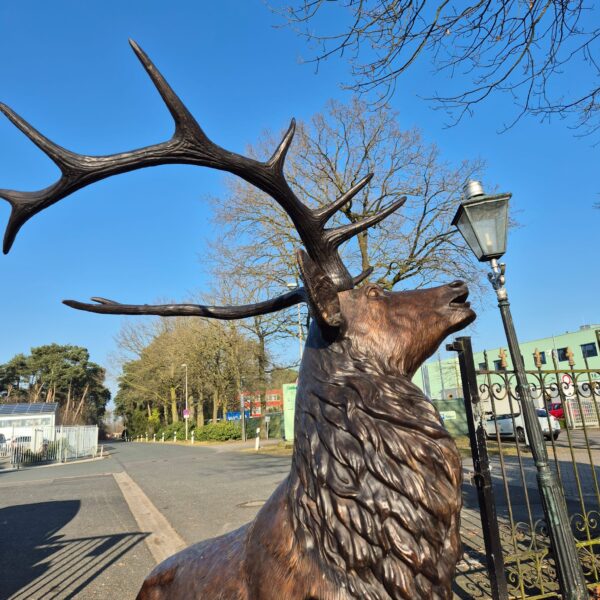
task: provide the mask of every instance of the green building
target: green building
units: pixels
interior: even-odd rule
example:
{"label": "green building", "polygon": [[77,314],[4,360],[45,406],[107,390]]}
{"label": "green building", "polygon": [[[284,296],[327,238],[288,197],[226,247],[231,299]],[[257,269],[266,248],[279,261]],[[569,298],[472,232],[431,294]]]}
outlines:
{"label": "green building", "polygon": [[283,384],[283,402],[284,424],[284,437],[286,441],[293,441],[294,437],[294,426],[295,404],[297,384]]}
{"label": "green building", "polygon": [[[584,325],[578,330],[521,343],[520,347],[526,370],[536,370],[534,353],[538,351],[542,369],[569,369],[569,356],[570,352],[574,361],[574,369],[591,369],[600,370],[600,325]],[[427,396],[435,400],[451,401],[457,398],[462,398],[462,391],[458,359],[454,357],[443,360],[431,360],[424,364],[412,380],[424,391]],[[474,353],[475,368],[480,369],[494,370],[513,369],[512,364],[507,346]]]}

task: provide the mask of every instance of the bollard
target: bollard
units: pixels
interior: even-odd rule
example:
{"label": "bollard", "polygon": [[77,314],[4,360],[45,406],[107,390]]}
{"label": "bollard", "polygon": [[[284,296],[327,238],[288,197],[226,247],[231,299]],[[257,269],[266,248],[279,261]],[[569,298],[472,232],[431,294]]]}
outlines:
{"label": "bollard", "polygon": [[176,442],[176,434],[177,436],[176,432],[174,432],[173,437],[173,441]]}
{"label": "bollard", "polygon": [[148,434],[146,431],[145,441],[147,444],[148,440]]}
{"label": "bollard", "polygon": [[164,444],[165,438],[165,434],[163,431],[162,436],[162,440],[161,440]]}
{"label": "bollard", "polygon": [[100,458],[103,458],[103,445],[101,445],[100,448]]}
{"label": "bollard", "polygon": [[194,443],[194,439],[195,433],[196,432],[192,431],[191,436],[191,442],[192,446]]}
{"label": "bollard", "polygon": [[258,451],[260,447],[260,428],[257,428],[256,431],[255,447],[255,451]]}
{"label": "bollard", "polygon": [[156,434],[153,434],[153,442],[156,442]]}

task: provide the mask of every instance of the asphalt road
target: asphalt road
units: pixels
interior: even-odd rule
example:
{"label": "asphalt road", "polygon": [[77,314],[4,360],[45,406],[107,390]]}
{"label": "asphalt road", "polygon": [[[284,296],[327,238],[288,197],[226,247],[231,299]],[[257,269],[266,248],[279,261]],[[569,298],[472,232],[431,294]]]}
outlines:
{"label": "asphalt road", "polygon": [[[12,472],[0,471],[0,600],[101,599],[134,600],[144,578],[157,562],[156,548],[169,542],[183,546],[230,531],[251,520],[268,497],[289,472],[290,458],[253,453],[250,442],[245,449],[238,445],[188,446],[157,443],[117,443],[108,446],[109,458],[65,465],[32,468]],[[467,480],[473,464],[465,458],[464,510],[462,515],[466,557],[461,563],[455,585],[456,598],[471,598],[478,579],[486,580],[485,570],[481,564],[483,543],[475,489]],[[505,466],[515,515],[525,509],[520,468],[515,457],[506,457]],[[499,514],[504,515],[506,505],[498,457],[492,457],[492,474]],[[528,452],[524,462],[524,471],[534,511],[542,510],[535,498],[535,468]],[[586,488],[591,489],[591,470],[584,451],[578,450],[581,455],[580,476],[585,475]],[[565,488],[570,489],[569,463],[560,467]],[[163,522],[143,520],[150,507]]]}
{"label": "asphalt road", "polygon": [[290,457],[275,457],[251,453],[228,447],[186,447],[167,444],[118,443],[109,448],[110,456],[102,460],[0,473],[0,600],[78,599],[133,599],[146,575],[156,563],[145,542],[151,532],[140,528],[112,474],[126,472],[170,523],[179,536],[188,544],[232,530],[250,520],[289,470]]}

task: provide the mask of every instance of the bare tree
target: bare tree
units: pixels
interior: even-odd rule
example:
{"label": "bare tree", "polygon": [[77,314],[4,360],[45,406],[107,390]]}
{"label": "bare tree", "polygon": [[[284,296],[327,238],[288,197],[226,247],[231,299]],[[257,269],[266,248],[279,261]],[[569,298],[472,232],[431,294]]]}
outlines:
{"label": "bare tree", "polygon": [[[420,287],[458,276],[474,281],[479,279],[478,271],[467,257],[469,253],[451,225],[464,182],[482,169],[481,161],[465,161],[454,168],[440,159],[438,148],[424,141],[418,130],[401,131],[395,113],[384,108],[376,113],[367,111],[365,103],[355,98],[348,105],[330,102],[325,113],[315,115],[309,124],[299,123],[295,143],[289,151],[286,177],[296,192],[308,205],[321,206],[350,189],[361,187],[361,191],[344,205],[334,220],[334,224],[353,223],[380,213],[406,194],[410,197],[401,211],[388,217],[384,222],[358,234],[357,238],[343,249],[344,261],[358,273],[374,267],[371,279],[389,290],[410,280],[411,287]],[[280,292],[289,280],[289,273],[297,271],[293,251],[301,244],[285,212],[254,188],[238,180],[229,180],[229,194],[215,200],[216,218],[225,231],[211,256],[215,268],[230,281],[253,294]],[[263,143],[250,153],[259,154],[272,144],[272,135],[266,134]],[[295,313],[287,317],[291,333],[298,318]]]}
{"label": "bare tree", "polygon": [[[272,386],[270,374],[274,369],[286,368],[289,364],[282,364],[275,351],[279,341],[297,336],[297,314],[301,307],[294,307],[293,311],[283,311],[269,314],[257,315],[236,322],[236,326],[247,335],[254,344],[249,359],[255,362],[253,368],[248,365],[240,372],[238,382],[240,391],[249,391],[260,397],[261,413],[265,414],[267,390]],[[264,294],[260,286],[253,285],[240,265],[241,256],[236,253],[236,245],[224,244],[222,239],[212,254],[210,262],[216,282],[216,293],[212,296],[203,298],[204,301],[227,305],[251,304],[260,301]],[[276,293],[284,292],[287,285],[276,282],[268,286]],[[272,273],[268,271],[265,275],[268,284]],[[282,254],[281,259],[287,262],[288,257]],[[287,354],[283,360],[289,361],[291,357]],[[292,364],[296,365],[299,361],[292,358]],[[298,282],[290,282],[289,277],[286,282],[296,285]],[[240,353],[233,346],[231,352]],[[247,373],[252,373],[254,377],[249,377]],[[233,366],[239,361],[233,360]],[[246,374],[242,377],[243,370]],[[227,276],[223,277],[225,271]]]}
{"label": "bare tree", "polygon": [[[314,60],[318,62],[337,54],[346,57],[351,65],[353,79],[348,87],[359,91],[376,90],[384,100],[394,93],[398,79],[420,58],[429,59],[435,72],[448,74],[446,85],[449,92],[432,98],[451,111],[457,120],[477,104],[497,92],[506,92],[519,108],[515,120],[526,113],[543,116],[555,114],[562,116],[573,115],[585,131],[596,131],[599,126],[600,66],[597,59],[600,30],[595,6],[590,1],[560,2],[553,0],[506,0],[491,2],[477,0],[465,3],[445,0],[436,2],[401,0],[346,0],[335,2],[324,0],[289,0],[285,15],[287,22],[316,45]],[[563,85],[568,76],[569,86]]]}

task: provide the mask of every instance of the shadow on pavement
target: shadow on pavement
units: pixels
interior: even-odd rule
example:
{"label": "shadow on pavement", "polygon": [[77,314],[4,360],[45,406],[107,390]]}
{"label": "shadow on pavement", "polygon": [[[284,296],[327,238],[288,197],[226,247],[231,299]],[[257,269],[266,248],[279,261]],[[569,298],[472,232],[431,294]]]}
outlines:
{"label": "shadow on pavement", "polygon": [[0,509],[0,600],[51,599],[66,599],[76,597],[88,584],[146,537],[146,533],[130,533],[74,538],[68,538],[58,532],[78,514],[81,503],[77,500],[69,500],[20,505]]}

